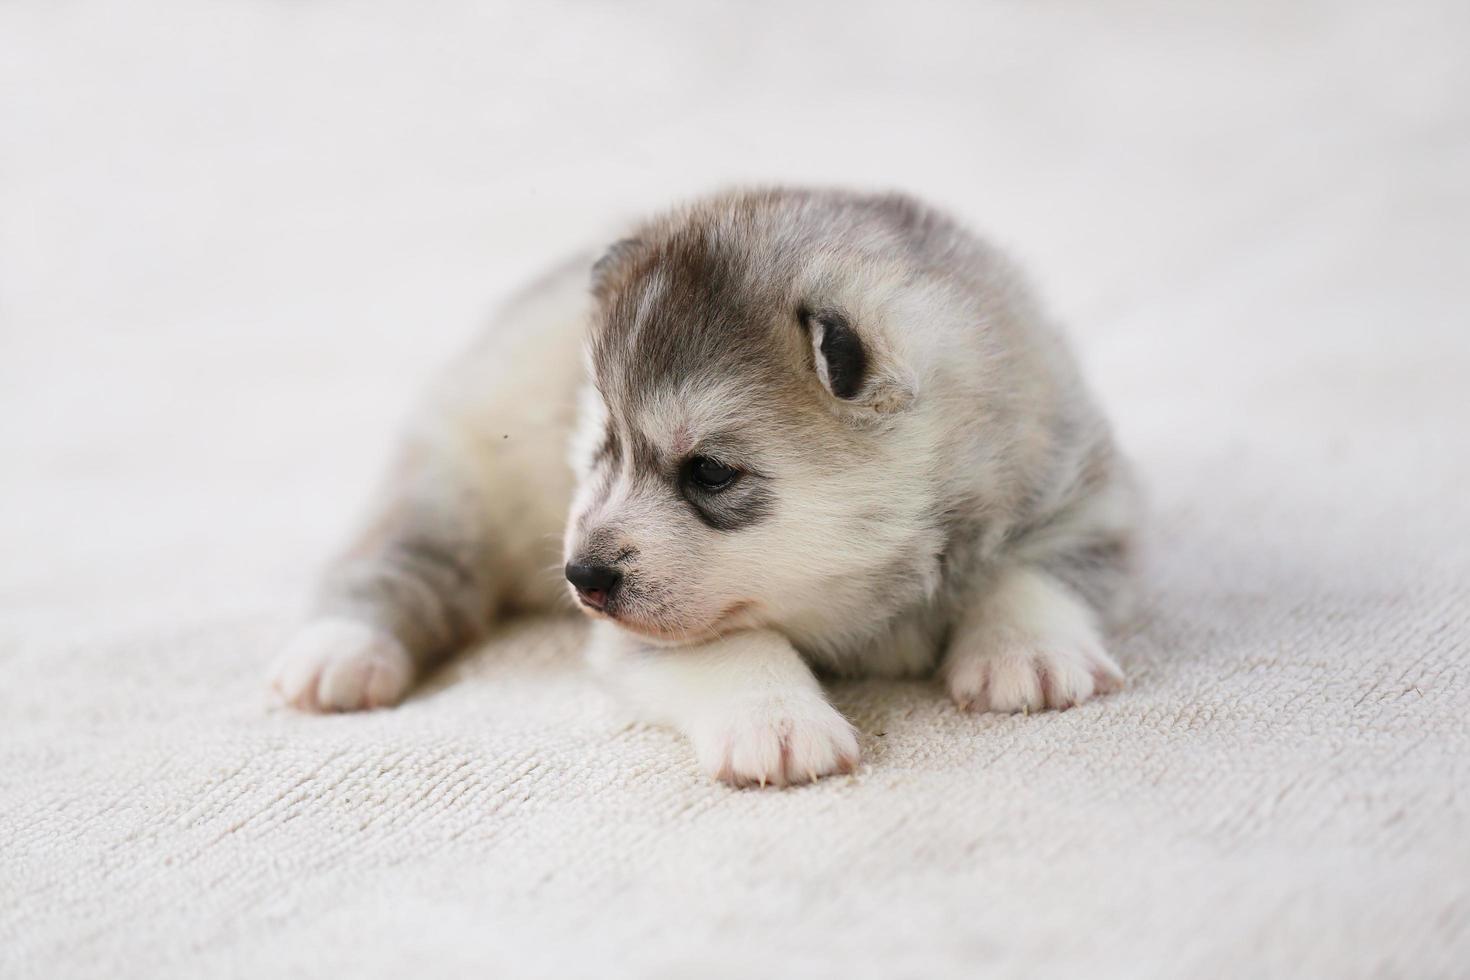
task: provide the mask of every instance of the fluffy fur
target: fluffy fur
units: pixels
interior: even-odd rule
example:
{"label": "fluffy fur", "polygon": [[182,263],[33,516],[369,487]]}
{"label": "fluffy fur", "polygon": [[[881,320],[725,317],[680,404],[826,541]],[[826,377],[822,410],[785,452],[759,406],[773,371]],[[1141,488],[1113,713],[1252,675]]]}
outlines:
{"label": "fluffy fur", "polygon": [[[313,620],[289,646],[274,677],[282,696],[300,708],[349,710],[396,702],[429,660],[467,645],[506,609],[549,607],[566,593],[545,570],[565,562],[605,571],[617,584],[579,603],[595,619],[591,660],[644,716],[684,730],[705,770],[735,785],[793,784],[853,767],[859,751],[852,729],[826,701],[813,673],[919,675],[938,669],[955,701],[967,709],[1010,711],[1064,708],[1120,685],[1123,676],[1105,649],[1101,628],[1127,609],[1136,503],[1127,471],[1059,333],[1004,257],[938,212],[902,196],[773,189],[711,197],[647,222],[597,260],[574,261],[509,305],[483,343],[455,365],[416,418],[373,520],[326,579]],[[700,463],[735,476],[713,490],[698,479]],[[551,542],[564,526],[562,554]]]}

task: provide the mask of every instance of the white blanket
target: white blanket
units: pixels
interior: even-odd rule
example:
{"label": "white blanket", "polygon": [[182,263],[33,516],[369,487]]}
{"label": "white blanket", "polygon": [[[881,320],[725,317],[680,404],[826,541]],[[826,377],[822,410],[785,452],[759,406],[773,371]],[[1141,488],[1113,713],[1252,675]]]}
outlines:
{"label": "white blanket", "polygon": [[[277,3],[101,5],[18,0],[0,6],[0,977],[583,976],[1464,976],[1470,969],[1470,118],[1470,26],[1464,3],[1104,4],[830,7]],[[318,566],[347,528],[411,392],[468,337],[489,302],[622,213],[746,177],[901,186],[950,205],[1020,253],[1066,321],[1148,484],[1155,516],[1145,608],[1114,648],[1131,679],[1126,692],[1059,715],[964,716],[930,683],[844,683],[832,693],[864,735],[860,772],[797,791],[734,792],[706,781],[674,734],[629,724],[577,668],[577,624],[517,622],[437,676],[399,710],[316,718],[270,709],[261,679]]]}

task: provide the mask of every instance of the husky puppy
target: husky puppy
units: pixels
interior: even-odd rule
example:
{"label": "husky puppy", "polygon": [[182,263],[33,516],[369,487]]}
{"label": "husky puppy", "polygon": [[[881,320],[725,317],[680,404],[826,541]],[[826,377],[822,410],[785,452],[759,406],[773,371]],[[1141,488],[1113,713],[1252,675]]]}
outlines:
{"label": "husky puppy", "polygon": [[[284,700],[306,710],[351,710],[396,704],[431,660],[470,644],[506,611],[551,607],[568,596],[593,620],[590,660],[643,716],[686,733],[705,772],[735,785],[793,784],[852,769],[860,755],[855,731],[827,700],[815,674],[909,676],[936,671],[964,709],[1011,712],[1070,707],[1122,684],[1101,632],[1128,607],[1136,502],[1129,474],[1059,332],[1006,258],[941,213],[905,196],[778,188],[713,196],[648,221],[601,257],[573,262],[512,301],[480,345],[455,364],[415,416],[372,518],[327,576],[311,617],[289,642],[272,678]],[[564,583],[543,572],[564,562]]]}

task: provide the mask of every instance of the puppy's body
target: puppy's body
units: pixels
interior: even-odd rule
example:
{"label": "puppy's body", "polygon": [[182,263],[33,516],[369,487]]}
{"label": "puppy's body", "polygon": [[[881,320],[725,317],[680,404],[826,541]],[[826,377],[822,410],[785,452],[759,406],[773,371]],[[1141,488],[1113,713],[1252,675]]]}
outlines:
{"label": "puppy's body", "polygon": [[707,770],[735,783],[801,781],[852,766],[859,749],[849,726],[825,700],[810,667],[842,674],[917,675],[940,667],[952,696],[965,707],[1006,711],[1071,706],[1121,681],[1098,630],[1127,606],[1134,499],[1127,473],[1060,337],[1005,259],[941,215],[904,197],[769,190],[711,198],[645,224],[598,261],[576,261],[511,303],[488,338],[450,371],[414,423],[375,520],[327,579],[316,617],[289,645],[275,679],[286,698],[303,707],[349,709],[396,702],[428,659],[471,642],[501,610],[552,605],[566,590],[544,571],[559,564],[553,537],[565,527],[562,556],[582,606],[596,618],[592,659],[644,714],[685,730]]}

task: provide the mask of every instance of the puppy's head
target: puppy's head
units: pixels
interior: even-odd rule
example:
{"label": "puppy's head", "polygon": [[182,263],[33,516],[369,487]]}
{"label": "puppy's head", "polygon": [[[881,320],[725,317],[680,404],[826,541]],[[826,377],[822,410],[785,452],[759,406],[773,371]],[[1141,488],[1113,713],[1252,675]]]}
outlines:
{"label": "puppy's head", "polygon": [[925,427],[914,420],[915,383],[901,352],[880,325],[897,307],[903,275],[884,263],[841,248],[769,201],[766,208],[716,201],[649,225],[611,251],[594,269],[595,312],[588,347],[592,384],[585,393],[575,458],[580,480],[564,541],[569,587],[583,609],[658,642],[690,642],[757,625],[810,625],[888,607],[924,587],[934,557],[932,496],[928,493]]}

